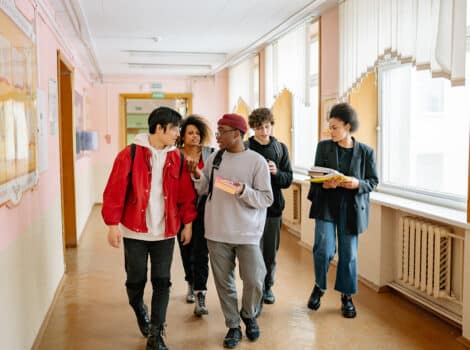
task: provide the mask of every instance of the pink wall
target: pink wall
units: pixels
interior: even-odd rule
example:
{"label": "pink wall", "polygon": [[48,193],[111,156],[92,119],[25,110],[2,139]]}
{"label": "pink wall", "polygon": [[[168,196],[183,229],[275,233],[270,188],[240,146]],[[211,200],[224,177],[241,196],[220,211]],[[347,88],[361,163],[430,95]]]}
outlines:
{"label": "pink wall", "polygon": [[[139,93],[148,92],[147,88],[149,79],[144,82],[123,77],[108,78],[106,83],[90,88],[90,129],[98,130],[100,135],[99,150],[92,155],[93,162],[106,164],[113,160],[119,149],[119,95],[125,93]],[[193,93],[193,113],[199,114],[209,119],[212,128],[214,128],[219,117],[228,110],[228,74],[226,69],[213,76],[192,78],[180,77],[156,77],[149,81],[160,82],[163,86],[163,91],[170,93]],[[108,132],[111,136],[111,144],[106,144],[104,137]]]}
{"label": "pink wall", "polygon": [[339,36],[338,7],[335,7],[322,15],[321,20],[321,70],[321,100],[323,100],[336,97],[338,90],[339,68]]}
{"label": "pink wall", "polygon": [[[24,193],[21,202],[15,207],[10,209],[6,207],[0,207],[0,251],[7,248],[8,244],[10,243],[33,222],[42,215],[49,205],[57,200],[60,195],[60,180],[59,139],[58,132],[54,135],[48,135],[48,170],[40,174],[38,184],[35,189]],[[37,37],[39,70],[38,75],[38,87],[48,96],[48,89],[49,79],[57,80],[57,51],[61,48],[59,44],[48,25],[40,15],[38,21],[38,30]],[[29,15],[34,14],[33,8],[29,0],[17,1],[20,11]],[[75,86],[82,90],[89,87],[89,83],[84,80],[81,73],[77,70],[77,74],[75,74]],[[46,97],[46,111],[48,114],[48,101]],[[74,64],[73,58],[68,58],[71,63]]]}

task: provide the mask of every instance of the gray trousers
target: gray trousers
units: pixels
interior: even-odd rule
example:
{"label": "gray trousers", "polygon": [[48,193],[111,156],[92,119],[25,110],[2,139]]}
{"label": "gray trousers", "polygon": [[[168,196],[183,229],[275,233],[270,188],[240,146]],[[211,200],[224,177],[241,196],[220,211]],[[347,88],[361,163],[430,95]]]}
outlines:
{"label": "gray trousers", "polygon": [[267,217],[262,238],[260,242],[260,245],[267,272],[264,283],[264,289],[266,290],[271,288],[274,284],[274,279],[276,267],[276,258],[277,252],[279,248],[280,242],[280,231],[282,220],[280,216],[278,217]]}
{"label": "gray trousers", "polygon": [[221,306],[225,319],[226,327],[233,328],[240,326],[240,316],[238,306],[238,299],[235,281],[235,269],[236,263],[235,259],[238,258],[240,276],[243,282],[242,310],[244,317],[251,318],[255,317],[256,312],[261,302],[264,280],[266,273],[266,269],[259,245],[243,245],[231,244],[207,240],[211,266],[218,295]]}

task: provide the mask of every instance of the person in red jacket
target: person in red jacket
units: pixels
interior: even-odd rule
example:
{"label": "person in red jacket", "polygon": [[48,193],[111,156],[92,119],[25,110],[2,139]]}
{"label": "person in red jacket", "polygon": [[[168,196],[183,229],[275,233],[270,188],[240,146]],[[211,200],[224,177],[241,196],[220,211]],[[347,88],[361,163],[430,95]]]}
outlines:
{"label": "person in red jacket", "polygon": [[[189,244],[192,233],[192,221],[198,216],[195,205],[196,195],[187,167],[182,164],[184,160],[179,151],[174,145],[179,134],[179,127],[182,117],[178,112],[166,107],[159,107],[150,113],[148,118],[149,134],[140,134],[136,136],[134,144],[126,147],[117,155],[103,195],[102,217],[109,228],[108,241],[112,247],[119,248],[122,239],[124,247],[126,277],[126,286],[129,302],[136,315],[140,330],[144,336],[148,336],[147,350],[168,350],[163,338],[170,287],[170,274],[174,245],[174,239],[183,222],[181,237],[183,244]],[[150,320],[147,307],[143,301],[144,288],[147,280],[147,263],[149,255],[151,264],[151,280],[153,289]]]}

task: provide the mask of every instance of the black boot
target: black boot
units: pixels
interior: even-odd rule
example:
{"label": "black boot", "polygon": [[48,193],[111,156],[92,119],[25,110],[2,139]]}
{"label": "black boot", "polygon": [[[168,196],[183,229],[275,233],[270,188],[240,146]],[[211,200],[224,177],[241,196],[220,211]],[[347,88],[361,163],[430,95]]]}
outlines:
{"label": "black boot", "polygon": [[163,337],[165,336],[164,327],[163,325],[159,326],[153,325],[151,325],[146,350],[168,350],[168,348],[165,343]]}
{"label": "black boot", "polygon": [[148,336],[150,328],[150,321],[148,313],[148,309],[146,305],[142,302],[140,305],[133,307],[137,320],[139,328],[143,336],[146,337]]}
{"label": "black boot", "polygon": [[195,304],[194,313],[195,316],[200,317],[208,314],[208,310],[205,304],[205,301],[206,291],[198,291],[196,294],[196,300]]}
{"label": "black boot", "polygon": [[263,300],[265,304],[274,304],[275,302],[275,297],[273,293],[271,287],[267,288],[263,291]]}
{"label": "black boot", "polygon": [[318,310],[320,306],[320,300],[324,293],[316,284],[312,292],[308,301],[308,308],[309,308],[313,310]]}
{"label": "black boot", "polygon": [[343,317],[348,318],[352,318],[356,317],[356,310],[352,300],[352,297],[350,295],[342,294],[341,298],[342,304],[342,311]]}
{"label": "black boot", "polygon": [[260,331],[259,327],[257,323],[256,316],[252,318],[248,318],[243,316],[243,311],[240,311],[240,316],[242,320],[246,326],[246,330],[245,333],[247,337],[250,341],[254,341],[258,339],[260,335]]}

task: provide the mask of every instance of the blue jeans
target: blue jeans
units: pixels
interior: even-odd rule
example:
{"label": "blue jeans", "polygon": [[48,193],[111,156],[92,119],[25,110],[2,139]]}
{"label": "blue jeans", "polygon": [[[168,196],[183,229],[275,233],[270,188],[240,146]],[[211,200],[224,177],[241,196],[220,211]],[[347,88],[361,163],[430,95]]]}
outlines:
{"label": "blue jeans", "polygon": [[334,222],[315,219],[315,243],[313,249],[313,255],[316,285],[322,290],[327,290],[327,274],[330,263],[336,252],[336,234],[338,237],[338,253],[339,259],[337,267],[335,289],[344,294],[357,294],[357,258],[358,234],[351,234],[347,232],[345,215],[340,214],[338,222]]}

